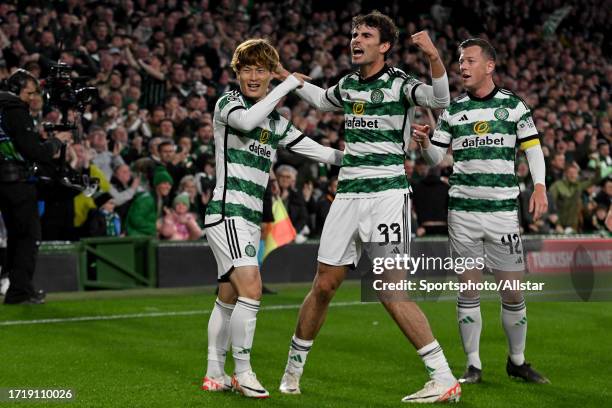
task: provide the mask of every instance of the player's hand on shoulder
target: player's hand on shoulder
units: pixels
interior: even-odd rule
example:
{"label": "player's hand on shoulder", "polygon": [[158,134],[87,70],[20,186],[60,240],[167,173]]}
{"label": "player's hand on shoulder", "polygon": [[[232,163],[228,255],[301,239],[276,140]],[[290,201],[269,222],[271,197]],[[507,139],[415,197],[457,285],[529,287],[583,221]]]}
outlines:
{"label": "player's hand on shoulder", "polygon": [[427,31],[421,31],[412,35],[411,38],[414,44],[418,46],[429,58],[439,58],[439,54],[429,35]]}
{"label": "player's hand on shoulder", "polygon": [[412,137],[415,142],[418,143],[421,148],[428,148],[430,143],[429,136],[430,128],[428,125],[412,124],[411,127],[413,129],[412,133]]}

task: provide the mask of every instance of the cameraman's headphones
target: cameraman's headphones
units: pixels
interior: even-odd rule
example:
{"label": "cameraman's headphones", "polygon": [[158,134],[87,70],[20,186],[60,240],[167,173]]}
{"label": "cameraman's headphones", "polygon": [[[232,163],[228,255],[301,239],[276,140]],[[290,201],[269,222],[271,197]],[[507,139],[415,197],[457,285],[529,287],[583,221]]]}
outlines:
{"label": "cameraman's headphones", "polygon": [[27,85],[28,81],[31,81],[35,83],[38,88],[40,82],[31,73],[24,69],[20,68],[11,74],[6,81],[6,87],[8,91],[16,95],[19,95],[22,89]]}

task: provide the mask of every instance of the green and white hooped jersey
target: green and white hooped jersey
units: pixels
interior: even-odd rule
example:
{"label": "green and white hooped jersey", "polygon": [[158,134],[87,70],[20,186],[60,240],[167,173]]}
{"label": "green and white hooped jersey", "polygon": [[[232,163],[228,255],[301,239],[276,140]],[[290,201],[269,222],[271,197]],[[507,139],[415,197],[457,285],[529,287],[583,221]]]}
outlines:
{"label": "green and white hooped jersey", "polygon": [[367,197],[392,190],[409,188],[404,169],[405,150],[410,140],[410,124],[414,117],[416,102],[415,90],[423,83],[398,69],[385,66],[378,74],[365,80],[361,79],[357,71],[344,77],[334,86],[326,90],[325,95],[329,102],[344,112],[345,123],[344,130],[345,145],[344,156],[339,176],[337,193],[339,197]]}
{"label": "green and white hooped jersey", "polygon": [[278,146],[289,148],[299,142],[304,136],[291,122],[274,111],[254,129],[249,132],[242,132],[228,125],[228,114],[238,109],[247,109],[254,104],[238,91],[232,91],[223,95],[216,104],[214,114],[214,132],[217,180],[212,199],[207,208],[206,215],[206,227],[221,221],[223,213],[225,217],[239,217],[259,227],[262,219],[263,197],[268,183],[270,170]]}
{"label": "green and white hooped jersey", "polygon": [[490,94],[482,98],[467,94],[457,97],[442,113],[431,141],[434,145],[445,148],[452,146],[454,162],[453,173],[450,178],[449,203],[449,210],[476,212],[516,211],[518,207],[517,198],[520,192],[515,174],[516,147],[526,149],[539,143],[538,133],[528,107],[519,97],[510,91],[496,87]]}

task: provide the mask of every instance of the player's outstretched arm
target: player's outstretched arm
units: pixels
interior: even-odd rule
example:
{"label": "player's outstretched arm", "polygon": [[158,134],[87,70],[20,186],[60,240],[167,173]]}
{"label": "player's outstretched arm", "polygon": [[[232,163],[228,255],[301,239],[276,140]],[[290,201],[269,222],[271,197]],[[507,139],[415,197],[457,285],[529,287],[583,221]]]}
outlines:
{"label": "player's outstretched arm", "polygon": [[330,147],[324,146],[303,135],[298,139],[296,139],[296,143],[292,145],[287,145],[288,149],[303,156],[319,162],[340,166],[344,155],[342,151]]}
{"label": "player's outstretched arm", "polygon": [[[304,86],[297,90],[296,94],[301,98],[317,109],[323,111],[342,111],[342,104],[334,93],[331,88],[325,90],[317,86],[304,81]],[[289,73],[280,63],[274,73],[274,77],[280,80],[284,80]],[[300,75],[304,79],[311,79],[305,75],[293,73],[296,75]]]}
{"label": "player's outstretched arm", "polygon": [[450,102],[450,95],[447,74],[438,51],[435,47],[427,31],[420,31],[411,36],[412,41],[425,53],[429,61],[430,65],[432,81],[432,85],[422,85],[417,88],[415,92],[416,101],[418,105],[434,108],[444,108],[448,106]]}
{"label": "player's outstretched arm", "polygon": [[256,127],[270,114],[282,97],[303,84],[304,81],[293,75],[288,75],[286,79],[279,85],[271,91],[268,95],[248,109],[238,109],[231,112],[228,116],[228,124],[233,127],[241,131],[247,132],[252,130]]}

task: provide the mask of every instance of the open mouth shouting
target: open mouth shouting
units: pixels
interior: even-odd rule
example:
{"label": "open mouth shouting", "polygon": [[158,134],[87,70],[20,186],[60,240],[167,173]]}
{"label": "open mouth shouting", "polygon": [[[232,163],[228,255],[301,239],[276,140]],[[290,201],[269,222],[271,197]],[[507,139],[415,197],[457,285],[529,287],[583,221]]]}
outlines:
{"label": "open mouth shouting", "polygon": [[364,55],[365,54],[363,49],[362,48],[358,46],[354,46],[352,49],[352,52],[353,58],[358,59]]}

